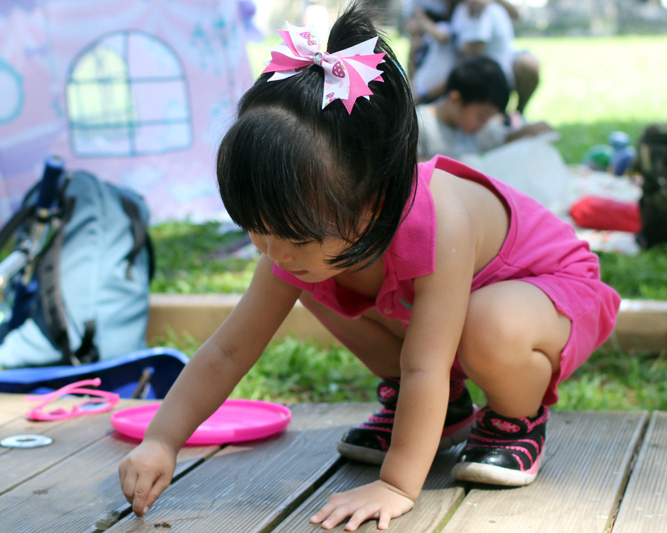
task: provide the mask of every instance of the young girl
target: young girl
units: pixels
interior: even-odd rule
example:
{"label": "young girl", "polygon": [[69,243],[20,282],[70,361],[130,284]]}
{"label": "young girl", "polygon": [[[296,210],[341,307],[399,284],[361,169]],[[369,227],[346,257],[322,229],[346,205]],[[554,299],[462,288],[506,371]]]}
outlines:
{"label": "young girl", "polygon": [[[365,8],[353,4],[333,25],[325,54],[309,28],[292,28],[282,33],[285,44],[273,51],[270,65],[240,102],[238,118],[221,143],[217,164],[221,196],[232,219],[248,232],[261,253],[251,285],[231,315],[193,357],[165,399],[141,443],[119,465],[122,488],[136,515],[143,515],[172,479],[178,450],[201,422],[217,409],[260,356],[274,333],[298,299],[381,379],[379,395],[384,408],[344,437],[338,448],[345,455],[382,464],[378,481],[334,496],[310,519],[328,529],[349,518],[346,528],[353,532],[365,519],[377,519],[380,530],[413,507],[439,447],[465,439],[473,419],[477,421],[452,475],[457,479],[505,485],[528,484],[535,478],[543,452],[548,406],[557,402],[556,384],[571,374],[611,332],[620,298],[599,280],[598,262],[569,226],[525,195],[442,156],[416,165],[417,122],[406,77],[390,49],[378,35]],[[468,377],[484,391],[489,405],[475,414],[463,381]]]}

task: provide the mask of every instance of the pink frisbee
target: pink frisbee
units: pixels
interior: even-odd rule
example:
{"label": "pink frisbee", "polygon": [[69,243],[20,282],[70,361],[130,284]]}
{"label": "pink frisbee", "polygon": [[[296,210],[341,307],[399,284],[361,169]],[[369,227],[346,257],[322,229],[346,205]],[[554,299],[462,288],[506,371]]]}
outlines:
{"label": "pink frisbee", "polygon": [[[188,440],[185,445],[217,445],[234,442],[254,440],[268,437],[281,431],[288,425],[291,419],[291,411],[286,407],[275,403],[256,400],[239,400],[231,399],[226,401],[205,421],[199,426]],[[133,438],[142,439],[151,420],[162,403],[156,403],[118,410],[111,415],[111,424],[118,432]]]}

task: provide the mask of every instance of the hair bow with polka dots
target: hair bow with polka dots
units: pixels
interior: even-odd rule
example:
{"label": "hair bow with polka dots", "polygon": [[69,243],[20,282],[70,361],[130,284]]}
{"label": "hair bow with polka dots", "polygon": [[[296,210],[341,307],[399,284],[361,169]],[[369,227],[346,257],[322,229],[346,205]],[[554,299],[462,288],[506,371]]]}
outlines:
{"label": "hair bow with polka dots", "polygon": [[319,39],[314,28],[307,26],[297,27],[287,23],[287,30],[278,31],[284,42],[271,49],[271,61],[267,63],[264,73],[274,73],[268,81],[279,81],[297,74],[312,64],[320,65],[324,71],[324,83],[322,109],[338,98],[350,114],[357,98],[362,97],[368,98],[373,94],[367,83],[371,81],[382,81],[381,72],[376,66],[383,61],[384,53],[375,53],[376,37],[335,53],[321,52]]}

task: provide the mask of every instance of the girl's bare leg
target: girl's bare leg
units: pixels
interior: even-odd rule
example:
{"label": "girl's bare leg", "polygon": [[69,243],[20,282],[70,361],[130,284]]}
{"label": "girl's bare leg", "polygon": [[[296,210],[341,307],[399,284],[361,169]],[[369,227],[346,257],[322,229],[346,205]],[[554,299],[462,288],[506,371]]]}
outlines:
{"label": "girl's bare leg", "polygon": [[313,300],[309,292],[303,291],[300,297],[301,302],[336,338],[356,356],[377,376],[381,378],[390,378],[400,376],[400,352],[403,344],[404,330],[401,322],[387,319],[374,310],[370,311],[358,318],[353,319],[342,316],[320,303]]}
{"label": "girl's bare leg", "polygon": [[479,289],[471,294],[468,312],[459,349],[459,358],[466,375],[485,392],[490,409],[504,416],[517,418],[536,415],[553,373],[559,370],[561,353],[569,338],[571,326],[570,320],[557,311],[553,303],[546,294],[532,284],[519,281],[505,281]]}
{"label": "girl's bare leg", "polygon": [[[389,320],[373,309],[356,319],[342,317],[327,307],[312,300],[310,293],[302,292],[300,300],[336,338],[358,357],[374,374],[383,379],[378,386],[378,399],[383,407],[372,415],[369,420],[347,432],[338,445],[338,450],[341,455],[358,461],[375,464],[382,464],[390,442],[399,384],[393,378],[400,377],[400,354],[405,333],[404,325],[399,321]],[[442,448],[451,446],[464,440],[468,437],[475,412],[468,391],[463,387],[450,390],[450,403],[440,444]]]}

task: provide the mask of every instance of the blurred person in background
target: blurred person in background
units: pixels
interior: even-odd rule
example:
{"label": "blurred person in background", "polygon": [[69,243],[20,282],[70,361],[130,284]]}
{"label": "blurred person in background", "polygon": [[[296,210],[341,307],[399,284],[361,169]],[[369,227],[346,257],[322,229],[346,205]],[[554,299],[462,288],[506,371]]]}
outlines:
{"label": "blurred person in background", "polygon": [[518,19],[519,14],[515,6],[505,0],[408,0],[404,11],[409,13],[403,27],[410,39],[409,71],[416,103],[430,102],[442,95],[450,72],[461,60],[478,55],[485,55],[494,59],[503,67],[510,86],[518,95],[517,112],[522,115],[539,82],[539,63],[536,57],[527,51],[515,51],[513,46],[514,34],[512,19]]}

